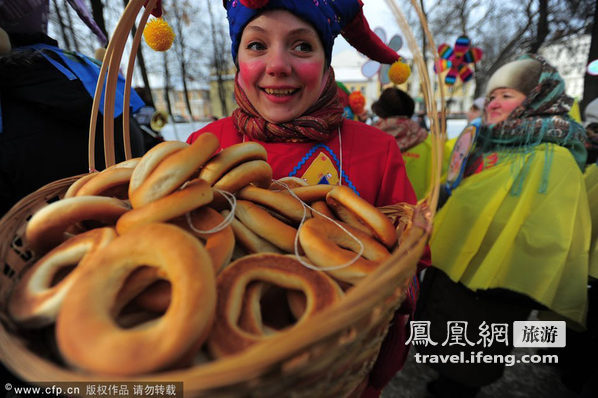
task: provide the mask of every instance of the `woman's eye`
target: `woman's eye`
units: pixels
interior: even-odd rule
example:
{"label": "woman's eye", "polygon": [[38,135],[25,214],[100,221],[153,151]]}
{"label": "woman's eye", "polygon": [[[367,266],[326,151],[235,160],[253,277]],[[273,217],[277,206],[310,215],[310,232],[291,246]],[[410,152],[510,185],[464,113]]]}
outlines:
{"label": "woman's eye", "polygon": [[303,52],[309,52],[313,51],[313,48],[311,44],[306,42],[302,42],[298,44],[294,47],[295,52],[296,51]]}
{"label": "woman's eye", "polygon": [[252,42],[247,45],[247,49],[256,51],[260,51],[265,50],[266,47],[260,42]]}

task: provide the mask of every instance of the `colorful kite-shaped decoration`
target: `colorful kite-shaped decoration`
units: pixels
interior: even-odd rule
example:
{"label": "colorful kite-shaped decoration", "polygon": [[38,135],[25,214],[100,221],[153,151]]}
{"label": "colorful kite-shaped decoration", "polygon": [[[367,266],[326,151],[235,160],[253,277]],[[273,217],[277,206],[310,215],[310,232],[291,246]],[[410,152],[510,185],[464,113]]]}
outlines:
{"label": "colorful kite-shaped decoration", "polygon": [[481,49],[477,47],[471,47],[471,41],[466,35],[458,37],[453,48],[445,43],[441,44],[438,48],[438,52],[441,58],[440,62],[434,67],[435,73],[440,73],[448,69],[448,72],[445,78],[446,85],[453,85],[456,81],[458,77],[464,82],[468,81],[473,77],[473,72],[468,64],[478,62],[482,57],[483,53]]}
{"label": "colorful kite-shaped decoration", "polygon": [[[370,78],[378,73],[381,84],[387,84],[391,82],[390,78],[388,74],[391,65],[382,65],[378,62],[373,60],[368,60],[363,64],[361,69],[362,73],[366,78]],[[397,52],[402,47],[403,43],[401,36],[397,35],[393,35],[393,36],[388,43],[388,47]],[[378,27],[374,29],[374,33],[384,42],[386,42],[386,33],[383,28]],[[405,75],[407,75],[404,80],[409,76],[410,71]]]}

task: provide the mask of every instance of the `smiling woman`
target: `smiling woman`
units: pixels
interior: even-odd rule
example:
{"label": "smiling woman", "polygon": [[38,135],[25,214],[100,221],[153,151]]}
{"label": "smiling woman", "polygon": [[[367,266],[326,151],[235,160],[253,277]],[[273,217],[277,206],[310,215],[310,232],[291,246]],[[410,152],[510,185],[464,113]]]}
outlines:
{"label": "smiling woman", "polygon": [[228,15],[232,45],[232,55],[238,68],[235,80],[235,98],[239,106],[230,117],[221,119],[206,126],[189,137],[190,143],[207,130],[217,135],[223,148],[249,139],[259,142],[266,148],[275,179],[291,175],[306,179],[310,184],[325,183],[339,183],[350,187],[371,203],[380,206],[412,200],[412,189],[405,175],[403,162],[400,153],[390,138],[378,130],[363,124],[344,119],[330,62],[334,38],[342,31],[348,41],[371,58],[389,64],[398,60],[399,55],[383,43],[370,29],[361,11],[362,3],[357,0],[345,0],[333,2],[306,2],[295,0],[270,0],[252,9],[250,2],[226,1],[225,5]]}
{"label": "smiling woman", "polygon": [[486,88],[487,98],[485,125],[491,125],[496,124],[505,120],[526,98],[534,88],[540,77],[541,69],[541,64],[533,59],[522,59],[508,63],[500,68],[491,76]]}
{"label": "smiling woman", "polygon": [[[240,71],[238,81],[247,99],[268,122],[277,123],[291,120],[303,114],[318,98],[326,80],[330,75],[327,68],[323,46],[314,27],[284,10],[272,10],[264,13],[250,22],[243,32],[239,49],[238,62]],[[330,96],[333,100],[336,96]]]}
{"label": "smiling woman", "polygon": [[[333,70],[330,64],[334,39],[341,32],[350,44],[369,57],[381,63],[390,64],[398,60],[400,56],[387,46],[371,31],[362,11],[361,0],[312,1],[290,0],[274,0],[257,2],[230,0],[224,2],[227,10],[232,44],[232,55],[238,68],[235,80],[235,98],[239,106],[230,117],[213,122],[190,136],[187,142],[192,143],[204,132],[216,134],[223,148],[245,141],[257,141],[267,150],[267,162],[271,165],[274,179],[291,176],[301,178],[309,185],[322,184],[346,185],[374,206],[392,205],[401,202],[415,204],[416,198],[406,174],[402,156],[392,137],[373,127],[344,118]],[[404,343],[404,327],[407,315],[414,307],[414,294],[396,315],[373,371],[367,380],[366,396],[377,396],[396,371],[402,367],[408,348]]]}

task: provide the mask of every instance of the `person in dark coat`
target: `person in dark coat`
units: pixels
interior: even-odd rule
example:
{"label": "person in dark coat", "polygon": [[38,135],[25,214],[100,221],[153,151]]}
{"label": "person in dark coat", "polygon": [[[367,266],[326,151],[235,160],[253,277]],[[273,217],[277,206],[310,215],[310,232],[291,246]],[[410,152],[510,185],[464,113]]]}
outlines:
{"label": "person in dark coat", "polygon": [[[41,6],[24,9],[23,23],[18,22],[19,18],[8,20],[2,19],[5,15],[0,6],[0,25],[5,34],[1,35],[3,52],[0,56],[0,216],[4,215],[20,199],[52,181],[88,172],[88,136],[95,83],[99,74],[100,66],[97,61],[82,54],[61,49],[56,41],[45,34],[45,27],[40,18],[30,18],[30,14],[43,14],[48,2],[41,2]],[[116,105],[114,122],[116,161],[125,160],[122,142],[122,104],[119,109]],[[133,157],[141,156],[144,152],[142,134],[135,121],[130,117],[131,143]],[[99,114],[96,134],[96,170],[104,169],[102,114]],[[130,101],[132,113],[141,107],[144,102],[133,92]],[[121,77],[120,94],[121,99],[124,81]]]}

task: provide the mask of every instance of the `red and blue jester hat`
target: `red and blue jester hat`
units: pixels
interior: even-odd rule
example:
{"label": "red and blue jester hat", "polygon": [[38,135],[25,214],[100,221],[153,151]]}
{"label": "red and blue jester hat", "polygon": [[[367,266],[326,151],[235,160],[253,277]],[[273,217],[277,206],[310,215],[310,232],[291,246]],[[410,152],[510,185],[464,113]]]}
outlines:
{"label": "red and blue jester hat", "polygon": [[223,4],[227,11],[230,35],[232,42],[232,57],[236,60],[239,44],[243,30],[247,23],[265,10],[274,9],[283,9],[288,11],[311,24],[319,34],[324,47],[326,58],[330,64],[334,40],[339,33],[356,49],[368,57],[381,63],[391,64],[400,59],[399,54],[384,44],[380,39],[370,28],[362,10],[363,4],[360,0],[223,0]]}

